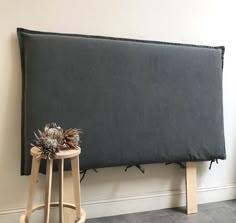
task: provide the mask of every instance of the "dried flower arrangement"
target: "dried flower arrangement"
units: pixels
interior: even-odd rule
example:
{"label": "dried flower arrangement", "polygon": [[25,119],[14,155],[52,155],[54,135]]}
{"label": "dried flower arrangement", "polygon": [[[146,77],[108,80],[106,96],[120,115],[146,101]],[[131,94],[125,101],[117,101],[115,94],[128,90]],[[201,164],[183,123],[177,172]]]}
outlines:
{"label": "dried flower arrangement", "polygon": [[38,130],[38,135],[34,132],[35,137],[34,144],[30,144],[39,148],[41,153],[40,156],[41,158],[52,159],[55,157],[56,153],[60,151],[60,150],[79,149],[80,144],[80,135],[81,131],[80,129],[72,128],[71,128],[64,131],[59,125],[58,127],[56,123],[49,123],[45,126],[43,131]]}

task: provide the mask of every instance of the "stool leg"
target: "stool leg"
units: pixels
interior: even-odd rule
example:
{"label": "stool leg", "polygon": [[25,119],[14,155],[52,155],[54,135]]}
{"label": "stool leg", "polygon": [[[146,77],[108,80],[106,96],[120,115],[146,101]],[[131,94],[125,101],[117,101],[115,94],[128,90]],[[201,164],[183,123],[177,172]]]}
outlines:
{"label": "stool leg", "polygon": [[46,183],[45,196],[45,200],[44,217],[44,223],[49,223],[50,206],[51,193],[52,177],[53,160],[51,159],[52,160],[47,160],[47,164],[46,177]]}
{"label": "stool leg", "polygon": [[29,191],[27,205],[26,214],[26,218],[29,222],[32,211],[32,208],[34,196],[37,182],[39,170],[40,163],[40,159],[35,159],[37,158],[33,156],[32,160],[32,164],[30,180]]}
{"label": "stool leg", "polygon": [[80,219],[81,217],[80,199],[80,177],[79,164],[79,160],[78,156],[71,158],[72,175],[73,179],[74,198],[76,207],[76,211],[77,219]]}
{"label": "stool leg", "polygon": [[59,174],[59,223],[64,223],[63,205],[63,194],[64,178],[64,159],[60,159],[58,160]]}

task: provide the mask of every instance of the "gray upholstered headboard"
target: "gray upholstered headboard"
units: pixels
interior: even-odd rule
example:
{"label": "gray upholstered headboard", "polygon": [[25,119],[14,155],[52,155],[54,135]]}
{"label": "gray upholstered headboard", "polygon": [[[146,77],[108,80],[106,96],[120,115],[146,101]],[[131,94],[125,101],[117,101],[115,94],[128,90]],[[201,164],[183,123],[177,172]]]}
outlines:
{"label": "gray upholstered headboard", "polygon": [[[31,162],[29,150],[34,137],[33,130],[42,129],[46,122],[55,122],[66,128],[75,127],[83,129],[82,142],[81,169],[163,162],[200,161],[219,159],[225,159],[225,152],[222,103],[222,76],[224,47],[214,47],[146,41],[105,37],[51,33],[31,31],[19,28],[18,35],[21,54],[23,83],[22,104],[22,158],[21,174],[29,174]],[[65,168],[69,168],[68,162]]]}

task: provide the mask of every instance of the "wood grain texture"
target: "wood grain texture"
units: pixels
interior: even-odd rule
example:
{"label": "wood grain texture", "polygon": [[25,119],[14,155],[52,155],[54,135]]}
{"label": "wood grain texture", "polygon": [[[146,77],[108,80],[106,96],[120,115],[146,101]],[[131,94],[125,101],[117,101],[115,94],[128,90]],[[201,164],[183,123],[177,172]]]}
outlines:
{"label": "wood grain texture", "polygon": [[52,178],[53,161],[54,160],[47,160],[47,164],[46,177],[46,182],[45,195],[45,199],[44,216],[44,223],[49,223],[50,207],[51,194]]}
{"label": "wood grain texture", "polygon": [[196,162],[186,162],[186,174],[185,178],[186,186],[186,198],[187,214],[193,214],[198,212],[197,197],[197,173]]}
{"label": "wood grain texture", "polygon": [[40,160],[35,157],[33,157],[32,162],[32,166],[30,180],[29,191],[27,205],[26,213],[26,217],[29,222],[32,211],[33,201],[35,193],[36,186],[38,178],[39,168],[40,164]]}
{"label": "wood grain texture", "polygon": [[64,219],[63,204],[63,199],[64,183],[64,159],[60,159],[59,161],[58,159],[59,177],[59,223],[64,223]]}
{"label": "wood grain texture", "polygon": [[[74,150],[65,150],[59,151],[56,155],[54,159],[64,159],[71,158],[77,156],[81,153],[81,148]],[[34,156],[38,157],[38,155],[39,157],[41,153],[39,149],[40,148],[35,147],[32,147],[31,151],[31,155]]]}
{"label": "wood grain texture", "polygon": [[71,158],[72,175],[73,181],[74,197],[74,199],[76,207],[76,215],[79,220],[81,217],[81,211],[80,202],[81,204],[80,197],[80,177],[79,164],[79,160],[78,156]]}

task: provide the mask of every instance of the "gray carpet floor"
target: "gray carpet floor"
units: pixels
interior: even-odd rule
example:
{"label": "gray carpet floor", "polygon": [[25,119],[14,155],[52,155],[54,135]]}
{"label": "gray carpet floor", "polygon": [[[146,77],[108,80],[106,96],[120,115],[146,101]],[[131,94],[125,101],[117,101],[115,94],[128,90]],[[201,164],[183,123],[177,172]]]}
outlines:
{"label": "gray carpet floor", "polygon": [[185,208],[180,208],[166,209],[154,211],[146,212],[131,214],[117,216],[92,219],[88,219],[85,223],[236,223],[236,200],[231,200],[229,201],[219,202],[199,205],[199,209],[198,214],[188,215],[185,214]]}

